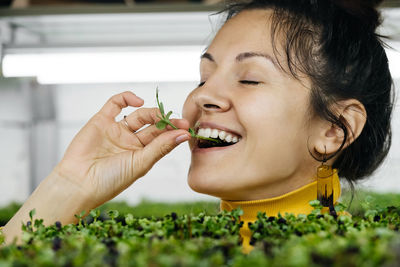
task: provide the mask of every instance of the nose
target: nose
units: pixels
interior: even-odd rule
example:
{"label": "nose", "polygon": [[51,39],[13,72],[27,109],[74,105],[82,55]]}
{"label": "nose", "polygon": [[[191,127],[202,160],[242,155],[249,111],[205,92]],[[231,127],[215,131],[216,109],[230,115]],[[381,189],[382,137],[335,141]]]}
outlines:
{"label": "nose", "polygon": [[194,101],[198,108],[207,113],[216,112],[224,112],[230,109],[230,103],[228,95],[222,89],[218,91],[218,87],[215,87],[209,84],[205,83],[202,87],[200,87],[194,92],[193,97]]}

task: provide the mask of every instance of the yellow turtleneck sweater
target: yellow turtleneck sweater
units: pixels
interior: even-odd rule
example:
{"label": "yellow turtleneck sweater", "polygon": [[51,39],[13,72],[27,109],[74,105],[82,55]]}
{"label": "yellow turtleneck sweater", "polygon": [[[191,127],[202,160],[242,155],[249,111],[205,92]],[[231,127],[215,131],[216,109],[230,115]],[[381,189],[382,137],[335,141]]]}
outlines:
{"label": "yellow turtleneck sweater", "polygon": [[[248,226],[248,222],[255,222],[258,212],[264,212],[269,216],[277,216],[279,212],[283,215],[286,213],[292,213],[296,215],[301,214],[309,214],[313,209],[309,204],[310,201],[317,199],[317,180],[293,191],[277,197],[266,199],[246,201],[233,201],[221,200],[220,206],[221,210],[225,210],[230,211],[240,207],[243,211],[241,219],[244,223],[240,231],[240,233],[243,239],[243,253],[249,253],[253,247],[249,244],[251,236],[251,232]],[[341,192],[340,182],[338,176],[334,175],[333,181],[334,199],[334,203],[336,203],[340,196]]]}

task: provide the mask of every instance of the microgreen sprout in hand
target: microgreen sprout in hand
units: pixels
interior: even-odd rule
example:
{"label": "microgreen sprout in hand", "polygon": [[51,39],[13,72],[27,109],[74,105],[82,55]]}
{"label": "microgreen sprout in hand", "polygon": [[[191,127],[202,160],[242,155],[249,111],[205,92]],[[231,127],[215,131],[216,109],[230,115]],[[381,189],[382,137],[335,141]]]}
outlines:
{"label": "microgreen sprout in hand", "polygon": [[163,103],[161,102],[159,102],[158,93],[158,88],[157,86],[156,92],[156,96],[157,104],[161,114],[161,118],[160,116],[158,116],[161,120],[156,123],[156,127],[161,130],[165,129],[166,126],[169,125],[173,128],[175,129],[179,129],[174,125],[173,125],[169,119],[173,112],[171,111],[170,111],[165,115]]}
{"label": "microgreen sprout in hand", "polygon": [[[169,119],[173,112],[171,111],[170,111],[165,115],[163,103],[159,101],[158,94],[158,88],[157,86],[156,92],[156,96],[157,104],[161,114],[161,116],[159,116],[160,120],[156,123],[156,127],[161,130],[166,129],[164,128],[168,125],[175,129],[178,129]],[[196,134],[194,129],[193,128],[189,128],[189,133],[190,133],[192,137],[205,140],[212,141],[218,143],[222,142],[219,139],[203,137]]]}

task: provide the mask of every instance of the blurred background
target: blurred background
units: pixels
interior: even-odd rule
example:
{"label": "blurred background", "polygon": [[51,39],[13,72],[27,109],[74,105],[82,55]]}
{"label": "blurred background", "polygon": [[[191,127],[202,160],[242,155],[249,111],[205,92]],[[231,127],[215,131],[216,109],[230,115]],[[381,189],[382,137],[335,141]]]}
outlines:
{"label": "blurred background", "polygon": [[[181,117],[182,102],[199,81],[199,57],[218,29],[222,20],[217,16],[209,16],[221,8],[217,0],[118,0],[88,0],[84,1],[50,0],[21,0],[9,1],[1,0],[0,5],[0,56],[1,60],[0,97],[0,207],[14,201],[23,202],[62,157],[66,148],[74,136],[92,115],[97,112],[111,95],[130,89],[144,99],[146,107],[155,107],[155,87],[160,87],[160,97],[167,109],[176,112],[174,116]],[[187,145],[183,145],[164,158],[146,175],[116,198],[134,205],[143,199],[166,202],[211,200],[215,198],[192,192],[185,181],[190,161],[190,153]],[[381,192],[400,192],[400,111],[396,108],[393,120],[393,144],[389,157],[378,171],[366,181],[358,185],[363,189]],[[379,32],[392,38],[387,42],[392,48],[387,50],[391,69],[397,89],[400,85],[400,0],[387,1],[381,6],[385,21]],[[126,109],[116,120],[122,119],[123,115],[130,113],[134,109]]]}

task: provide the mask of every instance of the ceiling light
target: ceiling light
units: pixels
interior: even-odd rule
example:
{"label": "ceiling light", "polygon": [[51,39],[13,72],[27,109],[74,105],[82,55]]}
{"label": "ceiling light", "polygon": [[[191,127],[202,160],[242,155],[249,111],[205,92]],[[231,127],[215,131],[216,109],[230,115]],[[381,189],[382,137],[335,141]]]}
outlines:
{"label": "ceiling light", "polygon": [[6,54],[3,60],[3,73],[5,77],[37,77],[38,82],[42,84],[65,84],[88,83],[108,83],[131,82],[166,82],[199,81],[199,65],[200,57],[203,47],[197,46],[171,47],[137,48],[133,51],[124,51],[118,52],[100,51],[90,52],[86,51],[76,52],[29,53],[21,54]]}

